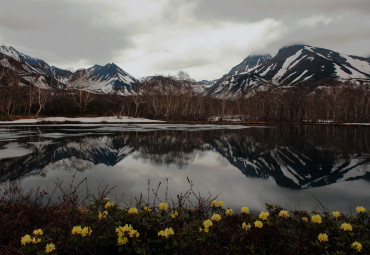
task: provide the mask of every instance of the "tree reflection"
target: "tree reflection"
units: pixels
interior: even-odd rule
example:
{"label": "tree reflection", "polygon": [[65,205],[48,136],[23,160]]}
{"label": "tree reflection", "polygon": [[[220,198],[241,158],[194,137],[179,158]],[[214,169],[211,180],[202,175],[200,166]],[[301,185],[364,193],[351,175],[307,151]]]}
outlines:
{"label": "tree reflection", "polygon": [[81,133],[74,135],[68,134],[63,137],[46,142],[32,136],[20,138],[18,142],[33,150],[33,153],[25,156],[5,159],[0,160],[0,181],[15,180],[33,174],[45,174],[45,169],[58,166],[71,171],[84,171],[98,164],[113,166],[122,161],[131,154],[135,159],[157,166],[167,166],[174,163],[179,169],[186,169],[187,165],[193,162],[196,156],[206,155],[208,151],[215,151],[224,159],[238,169],[246,176],[250,178],[266,178],[273,177],[278,185],[289,188],[298,189],[322,186],[341,181],[360,179],[370,180],[369,172],[370,161],[369,128],[362,127],[324,126],[287,126],[283,125],[265,128],[257,127],[239,130],[175,131],[170,130],[147,132],[114,132],[110,134],[104,134],[100,131]]}

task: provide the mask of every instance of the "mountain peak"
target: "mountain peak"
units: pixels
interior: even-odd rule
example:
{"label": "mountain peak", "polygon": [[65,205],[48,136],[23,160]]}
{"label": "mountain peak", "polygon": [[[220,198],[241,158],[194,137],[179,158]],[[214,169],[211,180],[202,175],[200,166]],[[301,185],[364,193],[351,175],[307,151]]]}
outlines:
{"label": "mountain peak", "polygon": [[272,56],[268,54],[263,54],[265,55],[250,55],[244,59],[241,63],[236,66],[232,68],[228,74],[231,75],[237,75],[243,73],[249,72],[253,70],[257,67],[262,64],[266,61],[272,58]]}
{"label": "mountain peak", "polygon": [[[76,71],[72,71],[61,69],[57,67],[48,65],[47,63],[42,60],[28,56],[10,46],[0,46],[0,53],[18,62],[18,72],[22,73],[22,77],[25,77],[27,81],[31,80],[35,73],[42,75],[53,82],[51,82],[61,88],[69,87],[72,81],[76,80],[78,78],[83,78],[87,83],[86,90],[98,93],[119,93],[123,95],[130,95],[134,93],[132,87],[136,80],[135,78],[127,73],[114,63],[109,63],[103,66],[95,65],[87,69],[80,69]],[[45,83],[42,87],[49,87],[50,83]]]}
{"label": "mountain peak", "polygon": [[104,66],[113,67],[118,67],[115,63],[111,62],[113,63],[109,63]]}
{"label": "mountain peak", "polygon": [[25,55],[23,54],[22,54],[14,48],[11,46],[7,46],[3,45],[1,46],[0,47],[0,52],[18,61],[22,60],[21,59],[21,55]]}
{"label": "mountain peak", "polygon": [[268,54],[266,58],[259,56],[248,56],[243,62],[236,66],[226,75],[221,78],[217,82],[211,89],[211,94],[219,96],[232,96],[253,94],[258,90],[265,90],[270,87],[274,87],[281,86],[285,88],[299,86],[307,82],[316,82],[318,87],[324,81],[336,79],[343,82],[360,83],[370,83],[370,61],[366,58],[348,55],[336,52],[328,49],[302,44],[297,44],[283,47],[278,51],[277,55],[272,58]]}

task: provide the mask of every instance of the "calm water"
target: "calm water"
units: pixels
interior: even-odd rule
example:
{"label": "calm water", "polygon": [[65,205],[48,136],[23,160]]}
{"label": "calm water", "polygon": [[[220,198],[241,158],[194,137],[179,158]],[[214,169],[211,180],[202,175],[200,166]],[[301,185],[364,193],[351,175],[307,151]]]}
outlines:
{"label": "calm water", "polygon": [[[247,206],[257,211],[264,209],[264,203],[277,203],[288,209],[299,209],[320,210],[320,202],[330,210],[349,212],[359,204],[370,208],[370,128],[361,127],[309,126],[279,126],[257,127],[200,125],[154,125],[58,125],[30,126],[0,126],[0,187],[9,181],[18,180],[23,187],[27,188],[40,186],[50,191],[54,186],[55,181],[60,180],[67,184],[71,182],[72,176],[76,173],[76,181],[87,177],[89,189],[95,193],[106,184],[116,186],[112,195],[125,194],[124,199],[127,203],[142,192],[146,199],[148,178],[153,188],[160,182],[165,183],[168,177],[168,194],[174,197],[189,188],[188,177],[194,184],[196,189],[205,196],[210,192],[225,201],[227,207],[236,209],[242,206]],[[165,189],[163,184],[159,194],[164,197]]]}

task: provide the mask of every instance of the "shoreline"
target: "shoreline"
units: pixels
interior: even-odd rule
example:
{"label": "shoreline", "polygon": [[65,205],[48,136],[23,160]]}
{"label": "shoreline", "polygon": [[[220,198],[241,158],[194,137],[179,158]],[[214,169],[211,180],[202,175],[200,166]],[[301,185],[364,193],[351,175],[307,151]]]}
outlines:
{"label": "shoreline", "polygon": [[345,126],[370,126],[370,123],[352,123],[346,122],[316,121],[290,122],[284,121],[234,121],[236,120],[228,121],[217,121],[207,120],[203,121],[173,120],[166,121],[162,120],[156,120],[144,118],[124,116],[109,116],[99,117],[95,116],[89,117],[50,117],[28,118],[21,116],[20,118],[12,120],[0,121],[0,126],[5,125],[18,125],[37,124],[41,125],[48,124],[118,124],[199,124],[207,124],[230,125],[254,125],[258,126],[263,125],[322,125]]}

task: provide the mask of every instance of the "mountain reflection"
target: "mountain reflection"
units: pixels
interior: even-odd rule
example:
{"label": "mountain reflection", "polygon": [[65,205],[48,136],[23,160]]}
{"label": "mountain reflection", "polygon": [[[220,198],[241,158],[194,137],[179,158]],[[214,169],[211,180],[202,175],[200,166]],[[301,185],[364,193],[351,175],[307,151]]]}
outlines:
{"label": "mountain reflection", "polygon": [[[51,165],[71,171],[86,171],[94,165],[103,164],[109,166],[114,166],[130,155],[137,159],[157,166],[175,164],[179,168],[186,170],[187,164],[191,163],[197,155],[204,155],[209,151],[215,151],[249,178],[273,178],[279,186],[295,189],[302,189],[319,186],[323,186],[341,181],[348,181],[360,179],[370,180],[370,167],[369,128],[358,127],[312,126],[279,126],[267,128],[254,127],[240,130],[177,131],[166,130],[145,132],[112,132],[108,134],[91,131],[74,135],[75,130],[64,129],[65,136],[58,138],[44,138],[32,135],[20,138],[16,141],[28,149],[33,150],[31,154],[19,157],[0,159],[0,181],[16,180],[31,175],[45,175],[44,168]],[[46,129],[41,131],[47,133],[52,131]],[[0,148],[4,146],[2,141]]]}

